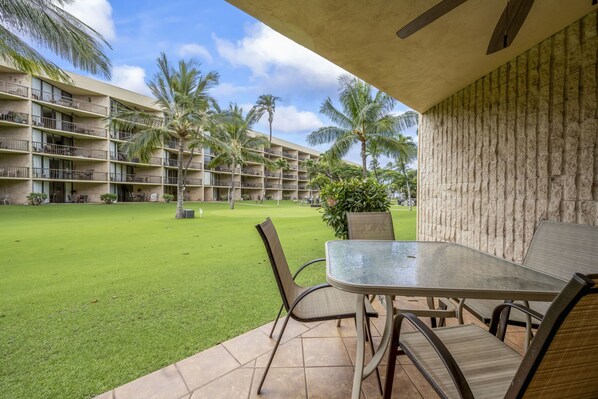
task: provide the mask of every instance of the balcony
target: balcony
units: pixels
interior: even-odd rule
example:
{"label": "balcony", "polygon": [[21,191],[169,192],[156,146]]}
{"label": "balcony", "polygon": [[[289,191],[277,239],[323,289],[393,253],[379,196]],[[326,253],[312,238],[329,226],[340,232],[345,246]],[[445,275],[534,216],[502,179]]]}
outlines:
{"label": "balcony", "polygon": [[33,151],[42,153],[62,156],[92,158],[106,160],[107,158],[107,151],[103,150],[99,150],[81,147],[68,146],[48,143],[32,142]]}
{"label": "balcony", "polygon": [[266,188],[271,189],[278,189],[282,188],[282,185],[278,184],[266,184]]}
{"label": "balcony", "polygon": [[51,118],[32,115],[32,123],[34,127],[50,129],[66,132],[99,137],[107,137],[107,129],[99,127],[65,121],[61,121]]}
{"label": "balcony", "polygon": [[263,152],[273,155],[282,156],[282,151],[274,150],[267,148],[263,150],[265,151]]}
{"label": "balcony", "polygon": [[[186,178],[184,182],[185,185],[194,186],[200,186],[202,183],[202,179],[194,178]],[[165,181],[164,184],[169,185],[177,185],[177,177],[164,177]]]}
{"label": "balcony", "polygon": [[266,177],[279,178],[280,176],[280,174],[279,173],[271,172],[266,172],[265,175]]}
{"label": "balcony", "polygon": [[[183,161],[183,168],[194,169],[202,170],[202,164],[199,162],[193,162]],[[166,167],[177,167],[178,160],[174,159],[164,159],[162,164]]]}
{"label": "balcony", "polygon": [[5,93],[12,95],[28,98],[29,94],[28,87],[21,85],[9,82],[4,81],[0,81],[0,92]]}
{"label": "balcony", "polygon": [[241,172],[242,172],[242,174],[257,176],[261,176],[262,174],[262,172],[258,170],[249,169],[247,168],[243,168]]}
{"label": "balcony", "polygon": [[0,178],[15,178],[24,179],[29,178],[29,167],[14,166],[0,165]]}
{"label": "balcony", "polygon": [[111,131],[110,134],[110,138],[116,140],[126,141],[130,141],[134,136],[134,134],[129,132],[115,131]]}
{"label": "balcony", "polygon": [[291,174],[283,174],[283,179],[297,179],[297,175]]}
{"label": "balcony", "polygon": [[230,181],[220,181],[219,180],[212,182],[212,184],[210,185],[217,187],[230,187]]}
{"label": "balcony", "polygon": [[260,188],[260,189],[264,186],[260,183],[257,183],[241,182],[241,188]]}
{"label": "balcony", "polygon": [[299,185],[298,188],[300,190],[308,190],[308,187],[304,185]]}
{"label": "balcony", "polygon": [[49,92],[45,92],[37,89],[32,89],[31,91],[33,99],[57,105],[63,107],[79,110],[102,115],[103,116],[107,116],[107,107],[88,102],[54,94]]}
{"label": "balcony", "polygon": [[288,152],[284,152],[283,150],[282,155],[285,157],[293,159],[297,159],[299,157],[295,154],[290,153]]}
{"label": "balcony", "polygon": [[4,149],[8,150],[17,151],[23,151],[27,152],[29,149],[29,143],[27,140],[13,139],[4,137],[0,137],[0,150]]}
{"label": "balcony", "polygon": [[153,176],[134,174],[110,173],[110,181],[117,183],[133,183],[156,184],[161,184],[162,179],[161,176]]}
{"label": "balcony", "polygon": [[110,151],[110,159],[113,161],[127,162],[132,163],[159,166],[162,164],[162,159],[159,157],[150,157],[149,162],[144,162],[138,158],[133,158],[129,159],[127,154],[120,152]]}
{"label": "balcony", "polygon": [[9,122],[10,125],[14,123],[27,125],[29,122],[29,114],[23,112],[19,112],[8,110],[0,110],[0,123],[5,122]]}
{"label": "balcony", "polygon": [[96,181],[105,182],[107,179],[107,172],[97,172],[92,169],[80,170],[59,169],[41,168],[33,168],[33,179],[40,179],[65,180],[74,181]]}
{"label": "balcony", "polygon": [[282,186],[283,190],[295,190],[297,189],[297,185],[283,184]]}

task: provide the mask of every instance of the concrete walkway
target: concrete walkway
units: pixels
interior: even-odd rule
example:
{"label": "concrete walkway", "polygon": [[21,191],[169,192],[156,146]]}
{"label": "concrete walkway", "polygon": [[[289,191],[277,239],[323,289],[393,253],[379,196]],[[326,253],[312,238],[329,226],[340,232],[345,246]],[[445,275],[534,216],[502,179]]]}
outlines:
{"label": "concrete walkway", "polygon": [[[96,399],[147,399],[252,398],[257,397],[256,390],[275,340],[268,337],[272,323],[263,326],[133,381],[96,397]],[[339,329],[334,321],[311,323],[300,323],[291,320],[259,397],[287,399],[296,398],[350,398],[356,345],[354,320],[343,320]],[[403,356],[399,356],[396,368],[394,390],[398,398],[437,398],[436,394],[414,366]],[[521,353],[525,334],[522,328],[511,327],[506,341]],[[362,398],[369,399],[381,397],[374,374],[363,383]],[[375,300],[374,305],[381,315],[374,323],[374,341],[378,340],[384,324],[384,308]],[[410,299],[400,299],[396,305],[401,308],[424,307],[422,300]],[[379,371],[384,379],[386,361],[383,361]],[[479,323],[472,317],[465,316],[465,322]],[[455,320],[448,320],[449,325],[457,324]]]}

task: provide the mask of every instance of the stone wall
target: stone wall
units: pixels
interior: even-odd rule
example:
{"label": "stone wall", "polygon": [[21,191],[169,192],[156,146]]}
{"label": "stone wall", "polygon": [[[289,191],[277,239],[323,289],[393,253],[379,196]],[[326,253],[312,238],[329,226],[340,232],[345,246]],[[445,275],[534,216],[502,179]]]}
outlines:
{"label": "stone wall", "polygon": [[598,225],[598,192],[597,35],[597,13],[593,12],[422,114],[420,130],[418,239],[456,242],[517,262],[522,261],[539,219]]}

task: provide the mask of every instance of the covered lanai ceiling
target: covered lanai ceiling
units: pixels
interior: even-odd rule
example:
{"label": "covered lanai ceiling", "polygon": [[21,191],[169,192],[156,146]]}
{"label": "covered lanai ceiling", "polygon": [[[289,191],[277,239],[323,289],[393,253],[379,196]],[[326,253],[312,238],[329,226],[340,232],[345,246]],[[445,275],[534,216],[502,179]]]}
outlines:
{"label": "covered lanai ceiling", "polygon": [[538,43],[596,9],[592,0],[536,0],[513,43],[505,49],[486,56],[489,41],[508,0],[469,0],[406,39],[397,38],[396,31],[441,1],[437,0],[277,0],[226,0],[277,31],[389,94],[413,109],[423,112]]}

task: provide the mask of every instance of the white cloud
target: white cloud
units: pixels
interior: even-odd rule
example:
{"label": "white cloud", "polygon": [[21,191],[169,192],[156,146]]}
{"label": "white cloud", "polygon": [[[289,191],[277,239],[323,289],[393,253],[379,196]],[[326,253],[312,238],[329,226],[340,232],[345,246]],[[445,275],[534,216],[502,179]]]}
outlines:
{"label": "white cloud", "polygon": [[207,61],[211,63],[213,59],[209,51],[205,47],[195,43],[188,43],[180,46],[179,51],[179,55],[183,57],[190,56],[199,56],[203,58]]}
{"label": "white cloud", "polygon": [[119,87],[135,92],[146,95],[152,95],[145,81],[146,73],[144,69],[138,66],[121,65],[113,67],[111,83]]}
{"label": "white cloud", "polygon": [[91,27],[103,36],[108,41],[116,39],[116,33],[113,19],[112,18],[112,8],[108,0],[77,0],[71,4],[65,4],[64,9]]}
{"label": "white cloud", "polygon": [[213,37],[218,53],[233,66],[244,66],[250,69],[254,77],[269,80],[272,86],[306,86],[322,88],[337,87],[337,77],[346,71],[311,51],[303,47],[261,23],[252,25],[243,39],[234,42],[214,36]]}
{"label": "white cloud", "polygon": [[[315,113],[308,111],[303,111],[298,109],[294,106],[289,106],[277,105],[273,122],[273,134],[280,137],[280,133],[309,133],[312,131],[324,126],[323,122],[319,118]],[[267,114],[265,114],[260,120],[256,126],[256,130],[267,133],[269,130]],[[252,105],[250,104],[246,104],[242,106],[244,110],[249,110]]]}
{"label": "white cloud", "polygon": [[255,87],[249,86],[240,86],[224,82],[226,83],[221,83],[215,87],[210,90],[210,94],[217,99],[219,99],[231,97],[237,94],[252,92],[255,90]]}

